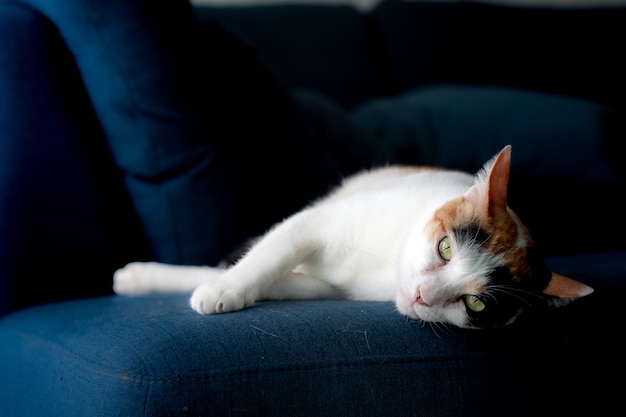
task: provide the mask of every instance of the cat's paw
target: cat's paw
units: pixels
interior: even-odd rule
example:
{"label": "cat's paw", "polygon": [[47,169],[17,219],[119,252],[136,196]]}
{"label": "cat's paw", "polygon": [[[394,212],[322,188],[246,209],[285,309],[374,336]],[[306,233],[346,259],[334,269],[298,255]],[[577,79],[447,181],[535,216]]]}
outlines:
{"label": "cat's paw", "polygon": [[190,304],[193,310],[201,314],[214,314],[231,312],[243,309],[251,305],[255,302],[256,296],[254,292],[241,289],[227,288],[222,287],[223,283],[214,281],[204,283],[194,290],[190,300]]}
{"label": "cat's paw", "polygon": [[121,295],[137,295],[146,294],[154,291],[153,284],[153,277],[158,267],[157,263],[145,262],[133,262],[115,271],[113,278],[113,289],[116,294]]}

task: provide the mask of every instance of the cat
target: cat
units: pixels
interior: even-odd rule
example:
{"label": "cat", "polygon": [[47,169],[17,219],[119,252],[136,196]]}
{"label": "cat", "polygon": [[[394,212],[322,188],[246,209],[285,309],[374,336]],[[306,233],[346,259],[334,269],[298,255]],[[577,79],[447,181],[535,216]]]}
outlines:
{"label": "cat", "polygon": [[227,268],[186,266],[133,262],[114,273],[114,291],[119,294],[136,294],[158,291],[170,292],[191,291],[190,306],[200,314],[226,313],[246,308],[258,300],[307,299],[338,299],[394,301],[399,312],[412,319],[474,329],[498,327],[512,324],[526,308],[540,303],[552,306],[561,306],[593,292],[592,287],[548,270],[537,254],[529,231],[507,204],[507,190],[510,170],[511,148],[508,144],[476,174],[431,167],[389,166],[361,172],[347,178],[326,197],[315,202],[276,225],[257,241],[233,266]]}

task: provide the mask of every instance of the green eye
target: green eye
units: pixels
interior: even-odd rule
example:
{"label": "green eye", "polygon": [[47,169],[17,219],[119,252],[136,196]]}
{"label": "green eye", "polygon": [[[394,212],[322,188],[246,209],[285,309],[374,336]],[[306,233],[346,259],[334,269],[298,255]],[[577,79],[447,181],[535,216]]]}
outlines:
{"label": "green eye", "polygon": [[451,246],[450,239],[448,236],[444,236],[439,242],[438,248],[439,254],[443,260],[448,261],[451,259]]}
{"label": "green eye", "polygon": [[464,298],[465,303],[467,307],[471,310],[475,312],[480,312],[484,310],[486,306],[485,305],[476,295],[465,295]]}

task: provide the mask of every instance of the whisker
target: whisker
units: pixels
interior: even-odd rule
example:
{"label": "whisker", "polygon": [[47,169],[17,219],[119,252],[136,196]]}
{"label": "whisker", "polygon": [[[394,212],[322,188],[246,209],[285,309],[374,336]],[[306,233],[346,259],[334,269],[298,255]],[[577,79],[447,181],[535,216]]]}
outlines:
{"label": "whisker", "polygon": [[[530,291],[518,288],[502,285],[493,285],[488,287],[488,290],[483,294],[490,297],[497,302],[497,297],[493,294],[498,292],[506,294],[511,296],[521,301],[525,304],[529,306],[532,304],[527,298],[535,298],[539,300],[543,300],[541,296]],[[525,295],[526,297],[521,296]]]}
{"label": "whisker", "polygon": [[434,334],[439,338],[443,338],[442,337],[437,331],[438,327],[436,322],[429,322],[429,325]]}
{"label": "whisker", "polygon": [[[445,334],[452,334],[449,324],[444,322],[431,322],[431,327],[435,328],[435,327],[441,331]],[[435,334],[440,338],[442,338],[441,334],[440,336],[435,330]]]}
{"label": "whisker", "polygon": [[[481,217],[478,222],[478,228],[477,228],[471,243],[472,245],[476,245],[476,241],[477,242],[480,235],[480,231],[485,229],[482,228],[483,224],[483,220]],[[491,238],[492,234],[491,233],[487,233],[483,241],[478,244],[477,246],[481,247],[485,245],[487,241]]]}
{"label": "whisker", "polygon": [[505,289],[511,292],[511,293],[515,293],[515,292],[523,294],[530,296],[534,297],[532,298],[543,299],[540,295],[528,290],[523,289],[509,286],[501,285],[493,285],[492,287],[496,289],[497,290]]}

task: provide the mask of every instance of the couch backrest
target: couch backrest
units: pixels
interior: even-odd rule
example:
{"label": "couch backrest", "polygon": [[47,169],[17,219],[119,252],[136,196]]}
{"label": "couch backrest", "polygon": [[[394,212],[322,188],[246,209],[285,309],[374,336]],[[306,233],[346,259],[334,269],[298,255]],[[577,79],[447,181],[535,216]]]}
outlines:
{"label": "couch backrest", "polygon": [[386,93],[386,88],[379,64],[381,60],[376,48],[369,20],[366,15],[349,6],[336,6],[284,4],[241,7],[215,7],[197,6],[196,10],[200,20],[206,23],[212,20],[217,20],[258,51],[260,58],[275,71],[278,77],[291,86],[309,89],[325,94],[346,107],[351,107],[368,99]]}
{"label": "couch backrest", "polygon": [[486,3],[386,0],[368,13],[345,6],[299,5],[272,5],[249,7],[219,7],[197,6],[201,20],[217,19],[231,27],[258,49],[260,55],[292,86],[314,89],[328,95],[348,108],[375,96],[399,93],[420,86],[441,83],[457,83],[502,85],[576,96],[606,103],[624,105],[626,63],[622,58],[623,41],[626,37],[626,7],[519,7]]}
{"label": "couch backrest", "polygon": [[626,31],[626,7],[584,8],[553,8],[504,6],[466,2],[422,2],[386,1],[372,13],[386,53],[395,87],[399,92],[426,84],[445,82],[504,85],[576,96],[611,104],[624,104],[626,95],[626,61],[621,58]]}

